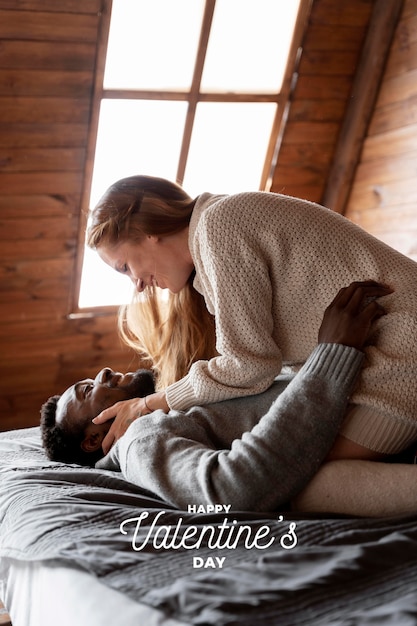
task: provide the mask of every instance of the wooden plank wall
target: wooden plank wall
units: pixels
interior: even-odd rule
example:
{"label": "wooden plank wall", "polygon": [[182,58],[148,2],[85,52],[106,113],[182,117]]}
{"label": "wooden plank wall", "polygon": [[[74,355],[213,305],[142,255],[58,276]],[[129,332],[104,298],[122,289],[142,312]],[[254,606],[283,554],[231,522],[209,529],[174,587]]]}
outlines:
{"label": "wooden plank wall", "polygon": [[114,316],[75,320],[68,319],[76,246],[96,57],[96,45],[102,7],[100,0],[0,0],[0,331],[0,430],[38,424],[40,404],[50,395],[61,391],[75,380],[92,374],[106,364],[122,370],[132,366],[132,355],[120,346]]}
{"label": "wooden plank wall", "polygon": [[345,215],[376,236],[408,256],[417,260],[417,0],[405,0],[402,14],[397,29],[373,116],[369,128]]}
{"label": "wooden plank wall", "polygon": [[303,43],[296,85],[292,95],[292,102],[276,167],[271,190],[317,202],[321,202],[341,125],[351,90],[373,6],[372,0],[315,0],[312,6],[308,25]]}

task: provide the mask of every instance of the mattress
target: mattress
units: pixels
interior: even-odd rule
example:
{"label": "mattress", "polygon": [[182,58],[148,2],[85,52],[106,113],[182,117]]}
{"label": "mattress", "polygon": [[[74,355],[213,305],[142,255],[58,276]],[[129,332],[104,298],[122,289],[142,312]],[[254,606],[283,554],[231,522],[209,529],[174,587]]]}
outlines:
{"label": "mattress", "polygon": [[164,613],[135,601],[101,583],[98,578],[77,568],[52,562],[38,561],[10,560],[2,572],[4,599],[14,626],[58,626],[72,626],[77,625],[100,626],[110,623],[115,623],[121,626],[183,626],[184,622],[167,618]]}

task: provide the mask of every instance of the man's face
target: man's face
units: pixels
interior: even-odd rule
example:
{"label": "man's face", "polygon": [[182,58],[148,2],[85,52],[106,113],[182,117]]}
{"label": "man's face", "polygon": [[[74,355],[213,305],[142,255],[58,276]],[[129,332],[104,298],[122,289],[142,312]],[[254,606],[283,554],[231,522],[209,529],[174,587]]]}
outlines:
{"label": "man's face", "polygon": [[[137,397],[143,397],[154,392],[154,385],[152,373],[148,370],[140,370],[136,372],[124,374],[115,372],[109,368],[103,368],[94,379],[86,379],[78,382],[66,390],[59,399],[56,412],[56,423],[62,425],[64,419],[67,426],[75,425],[85,427],[91,424],[91,420],[103,410],[119,401]],[[108,430],[111,425],[110,421],[103,425]]]}

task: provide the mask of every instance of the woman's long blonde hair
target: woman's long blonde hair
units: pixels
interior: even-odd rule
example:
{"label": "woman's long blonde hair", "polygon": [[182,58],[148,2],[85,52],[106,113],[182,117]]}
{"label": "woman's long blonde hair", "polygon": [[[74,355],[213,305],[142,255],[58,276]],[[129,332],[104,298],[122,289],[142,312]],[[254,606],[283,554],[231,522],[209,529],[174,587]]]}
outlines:
{"label": "woman's long blonde hair", "polygon": [[[193,287],[191,276],[186,286],[177,294],[170,293],[167,301],[161,299],[157,289],[153,287],[146,288],[144,294],[137,294],[130,305],[121,307],[119,315],[119,330],[123,340],[149,362],[157,377],[157,387],[162,389],[186,375],[193,361],[210,359],[215,353],[215,330],[214,319],[207,310],[204,299]],[[95,250],[103,245],[114,246],[124,241],[140,242],[146,235],[160,236],[179,232],[188,226],[195,202],[180,186],[164,179],[146,176],[132,176],[116,182],[105,193],[91,213],[87,233],[87,245]]]}

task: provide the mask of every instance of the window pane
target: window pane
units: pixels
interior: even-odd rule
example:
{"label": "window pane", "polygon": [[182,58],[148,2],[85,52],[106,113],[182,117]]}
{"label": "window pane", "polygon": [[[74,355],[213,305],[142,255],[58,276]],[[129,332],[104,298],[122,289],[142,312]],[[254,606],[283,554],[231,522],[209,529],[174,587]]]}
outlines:
{"label": "window pane", "polygon": [[204,0],[113,0],[113,4],[104,82],[105,88],[175,89],[186,89],[190,86],[194,67],[194,63],[201,25]]}
{"label": "window pane", "polygon": [[100,117],[96,148],[91,196],[91,202],[93,206],[108,186],[120,178],[136,174],[153,175],[175,180],[187,107],[185,102],[130,100],[103,100],[101,104]]}
{"label": "window pane", "polygon": [[217,0],[202,81],[202,91],[241,91],[251,93],[258,92],[275,93],[280,90],[300,0]]}
{"label": "window pane", "polygon": [[191,196],[207,191],[218,193],[232,193],[241,191],[258,190],[269,138],[276,109],[276,105],[272,103],[255,104],[251,103],[202,103],[198,105],[183,187]]}
{"label": "window pane", "polygon": [[85,248],[80,288],[79,303],[79,307],[82,308],[98,306],[118,306],[123,303],[127,303],[131,301],[133,290],[133,284],[128,277],[121,275],[104,263],[96,252],[88,248]]}
{"label": "window pane", "polygon": [[[94,206],[109,185],[123,177],[135,174],[153,175],[175,180],[186,111],[186,102],[176,102],[115,100],[103,100],[101,104],[100,116],[90,202],[90,207]],[[107,266],[96,253],[85,249],[79,300],[79,307],[116,305],[129,301],[132,292],[131,281]]]}

